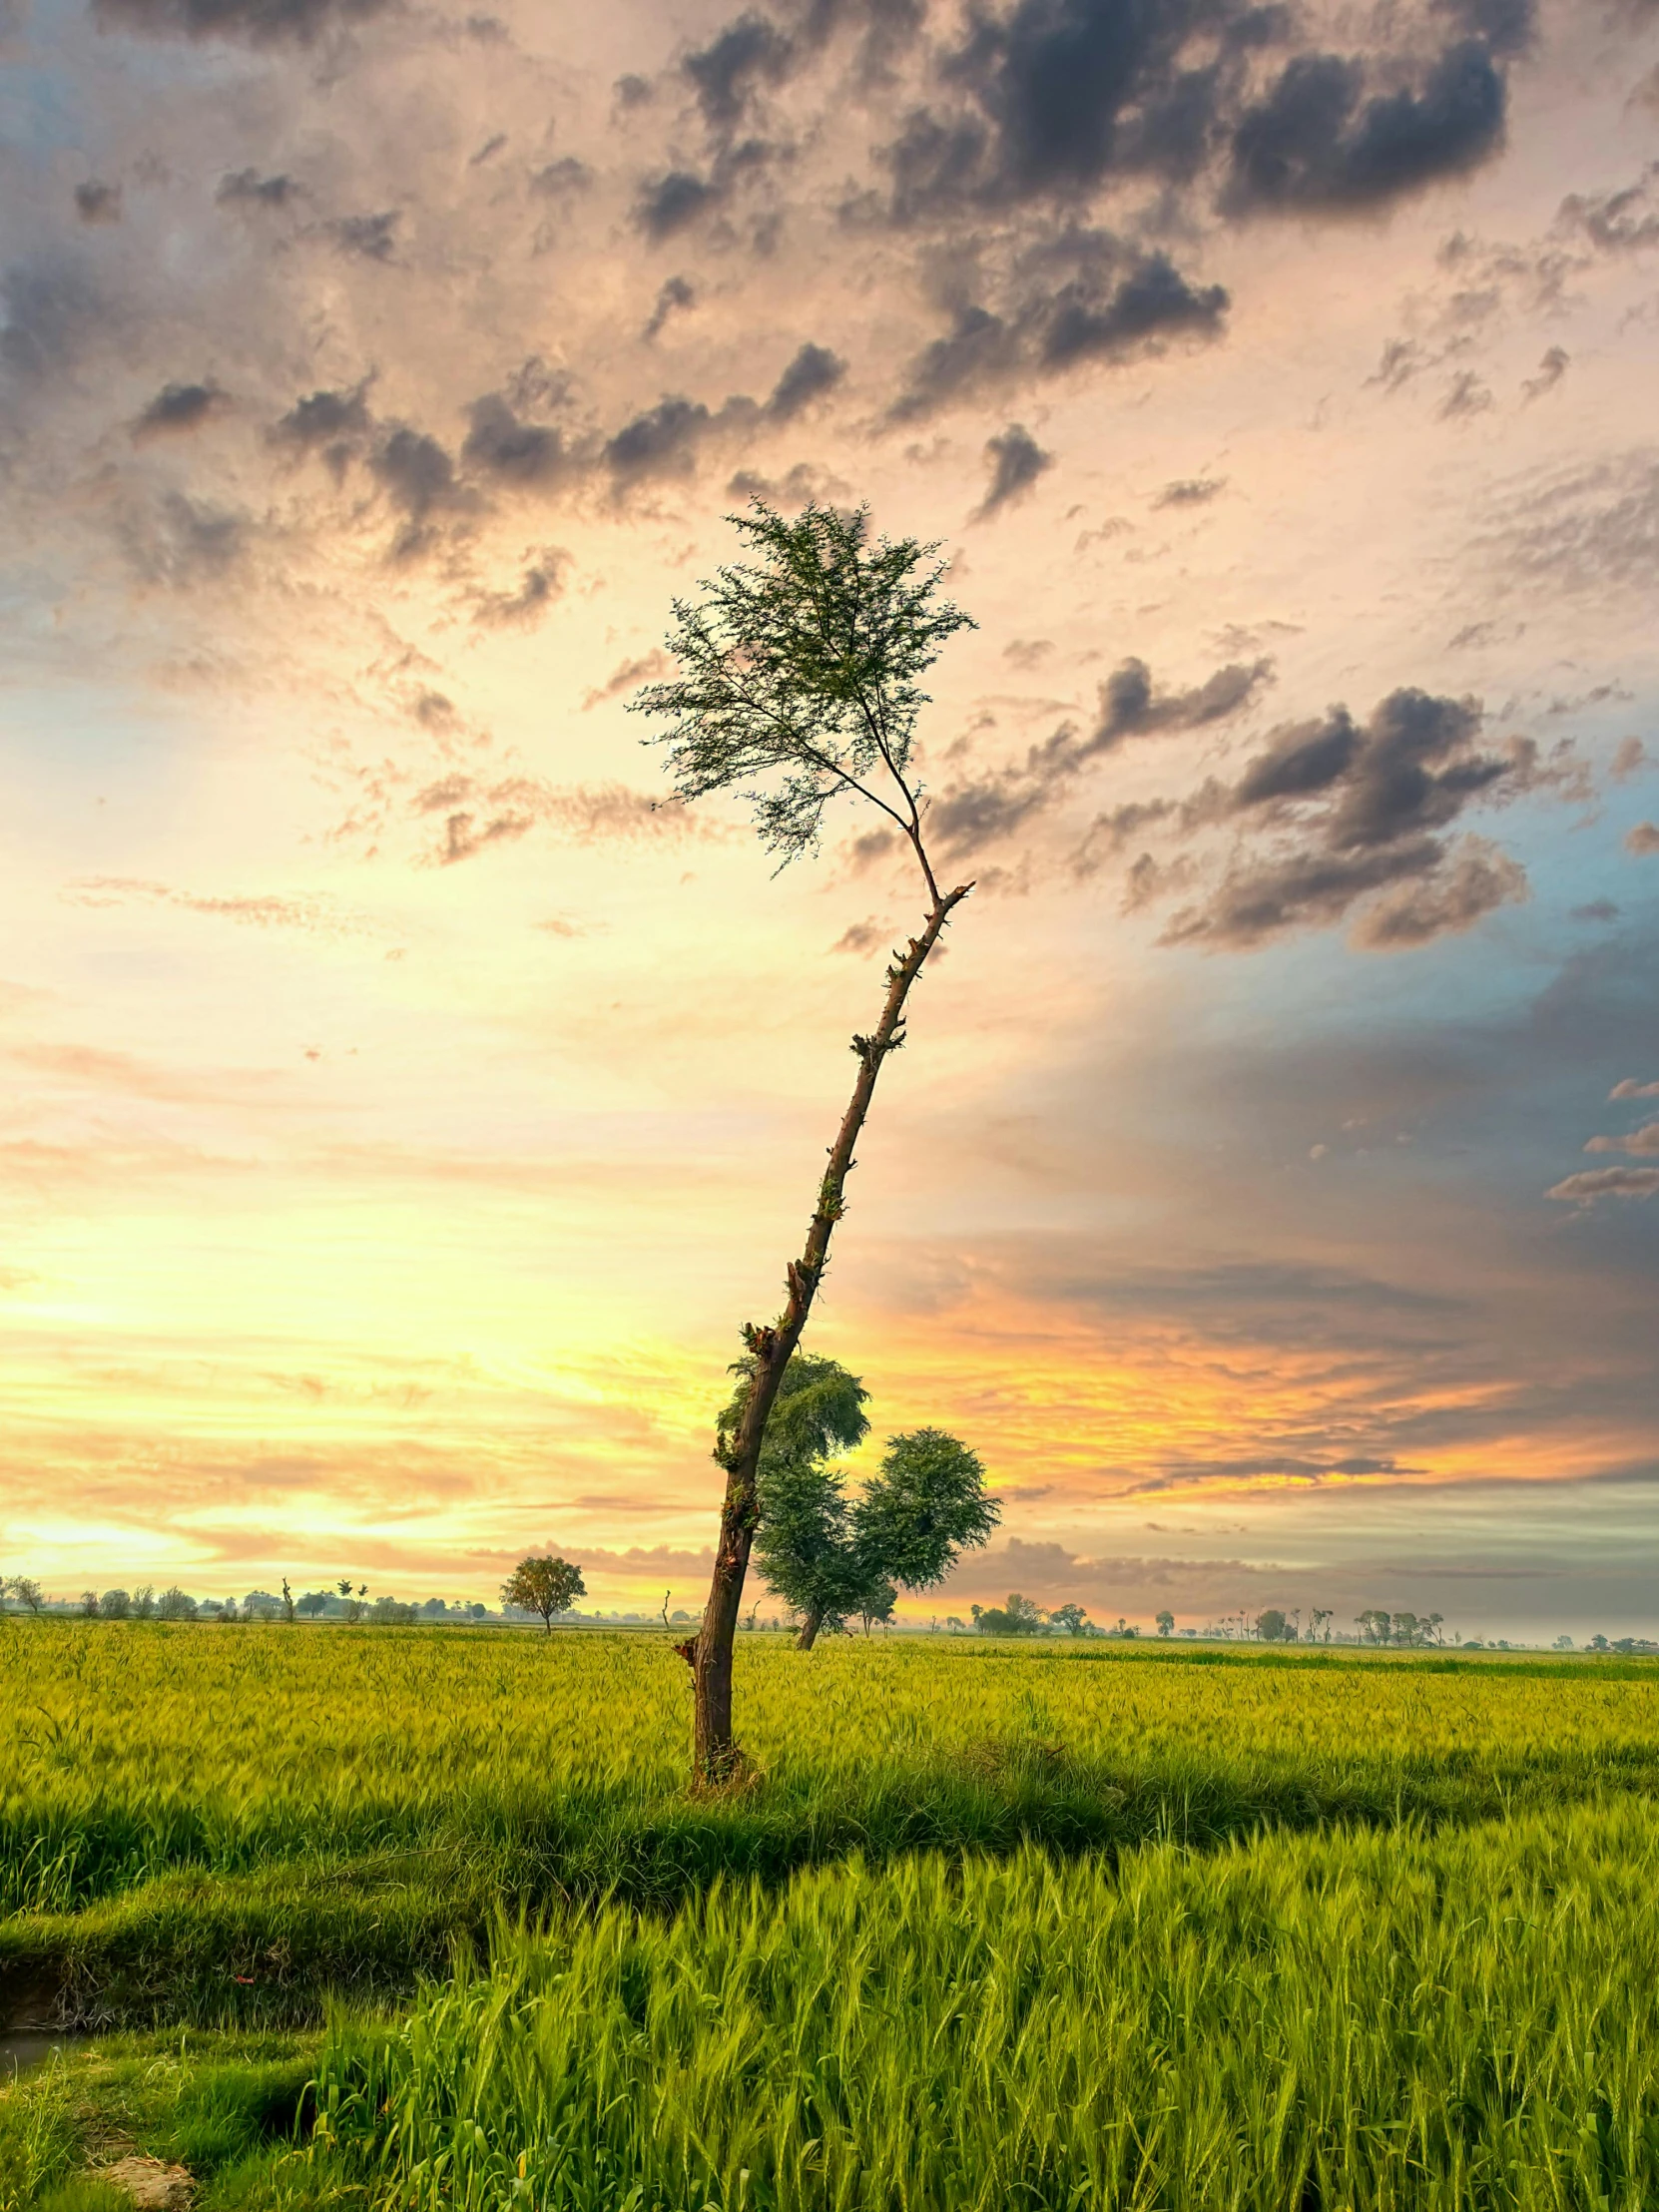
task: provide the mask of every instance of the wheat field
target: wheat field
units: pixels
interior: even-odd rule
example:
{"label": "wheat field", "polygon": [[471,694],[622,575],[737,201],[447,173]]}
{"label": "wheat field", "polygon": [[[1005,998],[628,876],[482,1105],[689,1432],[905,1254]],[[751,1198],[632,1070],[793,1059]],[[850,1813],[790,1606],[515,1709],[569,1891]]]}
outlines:
{"label": "wheat field", "polygon": [[108,2128],[193,2161],[205,2204],[672,2212],[1090,2207],[1610,2207],[1659,2202],[1659,2031],[1649,1959],[1657,1952],[1659,1667],[1604,1661],[900,1638],[841,1641],[805,1656],[765,1634],[740,1640],[738,1714],[755,1776],[726,1794],[689,1790],[689,1676],[658,1635],[47,1622],[7,1623],[0,1674],[0,1986],[49,1986],[97,2039],[0,2098],[0,2211],[94,2212],[85,2162]]}

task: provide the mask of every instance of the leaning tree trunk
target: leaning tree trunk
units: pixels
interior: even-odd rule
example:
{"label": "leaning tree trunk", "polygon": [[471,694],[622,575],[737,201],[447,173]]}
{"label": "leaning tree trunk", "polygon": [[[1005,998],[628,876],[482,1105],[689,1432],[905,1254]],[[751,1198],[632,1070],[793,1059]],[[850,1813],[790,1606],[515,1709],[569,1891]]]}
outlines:
{"label": "leaning tree trunk", "polygon": [[736,1763],[732,1726],[733,1648],[743,1588],[758,1517],[758,1468],[768,1422],[785,1370],[803,1334],[825,1267],[832,1231],[843,1210],[843,1189],[883,1060],[903,1043],[903,1010],[907,995],[954,908],[972,887],[964,884],[937,898],[921,931],[887,970],[887,992],[875,1032],[851,1040],[860,1068],[824,1176],[801,1260],[788,1264],[786,1307],[776,1324],[745,1326],[745,1340],[754,1361],[754,1375],[739,1427],[717,1454],[728,1471],[716,1561],[702,1625],[689,1654],[695,1677],[695,1762],[698,1779],[715,1783],[729,1778]]}
{"label": "leaning tree trunk", "polygon": [[813,1649],[821,1629],[824,1617],[824,1608],[815,1606],[809,1610],[798,1636],[795,1648],[806,1653]]}

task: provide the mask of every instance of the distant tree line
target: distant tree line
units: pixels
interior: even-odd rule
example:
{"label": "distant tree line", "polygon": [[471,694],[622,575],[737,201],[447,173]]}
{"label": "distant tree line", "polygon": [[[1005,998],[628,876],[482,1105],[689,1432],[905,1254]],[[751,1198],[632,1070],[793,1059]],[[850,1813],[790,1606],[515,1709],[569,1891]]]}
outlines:
{"label": "distant tree line", "polygon": [[[862,1439],[862,1386],[834,1363],[798,1357],[801,1373],[800,1407],[780,1425],[779,1448],[768,1467],[774,1518],[757,1539],[756,1554],[791,1617],[760,1624],[758,1603],[742,1625],[789,1628],[803,1648],[858,1618],[866,1628],[890,1623],[897,1584],[921,1588],[947,1571],[961,1545],[982,1540],[997,1511],[979,1489],[982,1471],[974,1454],[936,1429],[892,1439],[880,1471],[856,1500],[846,1498],[843,1474],[826,1463],[836,1441]],[[332,1588],[294,1595],[285,1576],[278,1594],[256,1589],[241,1599],[198,1599],[177,1586],[84,1590],[74,1602],[53,1598],[29,1575],[0,1576],[0,1612],[73,1614],[88,1620],[246,1623],[326,1620],[350,1625],[475,1624],[481,1622],[582,1621],[573,1601],[587,1594],[581,1566],[557,1556],[529,1554],[502,1585],[499,1614],[477,1601],[434,1597],[417,1604],[383,1595],[370,1599],[367,1585],[342,1575]],[[1402,1650],[1454,1646],[1464,1652],[1537,1648],[1505,1639],[1458,1638],[1446,1632],[1441,1614],[1370,1608],[1354,1618],[1357,1634],[1334,1629],[1332,1608],[1270,1609],[1179,1629],[1179,1635],[1290,1644],[1337,1642]],[[1120,1616],[1114,1625],[1098,1623],[1074,1600],[1047,1609],[1016,1592],[1000,1606],[972,1605],[968,1620],[952,1614],[941,1623],[949,1633],[1008,1637],[1138,1638],[1142,1630]],[[1659,1653],[1654,1639],[1595,1633],[1582,1646],[1590,1654],[1627,1656]],[[639,1626],[656,1617],[669,1629],[696,1628],[694,1615],[670,1608],[666,1591],[659,1614],[611,1614],[614,1623]],[[1176,1616],[1166,1607],[1154,1617],[1159,1638],[1177,1635]],[[1571,1652],[1574,1638],[1560,1633],[1550,1648]]]}

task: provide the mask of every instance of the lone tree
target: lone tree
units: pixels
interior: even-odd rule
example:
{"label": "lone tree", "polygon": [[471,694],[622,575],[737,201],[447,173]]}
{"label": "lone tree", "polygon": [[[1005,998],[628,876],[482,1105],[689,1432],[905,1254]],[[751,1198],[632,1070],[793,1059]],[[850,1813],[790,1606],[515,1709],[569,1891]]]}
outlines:
{"label": "lone tree", "polygon": [[[915,1591],[942,1581],[962,1548],[982,1544],[1000,1517],[998,1504],[983,1492],[983,1466],[971,1449],[935,1427],[892,1437],[880,1467],[855,1500],[847,1500],[841,1472],[828,1463],[835,1452],[853,1448],[868,1431],[862,1384],[835,1361],[796,1353],[784,1375],[761,1456],[755,1555],[770,1585],[802,1618],[797,1648],[810,1651],[822,1631],[839,1632],[854,1615],[867,1626],[890,1617],[899,1586]],[[739,1362],[740,1386],[726,1417],[741,1418],[754,1364]]]}
{"label": "lone tree", "polygon": [[530,1556],[523,1558],[501,1589],[502,1605],[540,1614],[546,1633],[550,1634],[552,1617],[567,1610],[575,1598],[586,1594],[581,1568],[557,1556]]}
{"label": "lone tree", "polygon": [[667,643],[678,667],[674,679],[644,687],[630,705],[672,725],[662,736],[679,797],[688,802],[736,789],[750,798],[762,842],[785,863],[816,849],[829,803],[845,796],[876,812],[913,856],[926,892],[923,925],[887,966],[885,996],[874,1030],[851,1040],[859,1071],[818,1191],[802,1255],[786,1269],[786,1302],[777,1320],[743,1331],[751,1366],[740,1418],[719,1428],[715,1454],[727,1477],[710,1597],[693,1648],[696,1767],[702,1779],[723,1780],[736,1764],[732,1722],[733,1647],[746,1571],[757,1528],[760,1467],[769,1420],[825,1272],[833,1227],[844,1211],[843,1189],[883,1062],[902,1042],[908,993],[970,883],[941,890],[925,846],[922,791],[911,765],[916,719],[927,698],[919,680],[969,617],[937,594],[944,570],[932,545],[869,538],[867,509],[845,516],[812,502],[792,521],[759,501],[733,520],[753,560],[721,569],[697,604],[676,600]]}

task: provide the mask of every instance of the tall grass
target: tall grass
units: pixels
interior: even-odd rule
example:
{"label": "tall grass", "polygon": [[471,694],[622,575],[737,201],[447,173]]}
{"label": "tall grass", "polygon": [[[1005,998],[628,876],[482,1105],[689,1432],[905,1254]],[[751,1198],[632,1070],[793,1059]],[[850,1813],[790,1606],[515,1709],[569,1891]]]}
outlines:
{"label": "tall grass", "polygon": [[723,1886],[667,1924],[615,1909],[567,1917],[545,1938],[504,1937],[492,1968],[431,1989],[396,2031],[338,2030],[318,2076],[324,2138],[376,2200],[437,2212],[521,2204],[541,2212],[746,2208],[746,2212],[1004,2212],[1007,2207],[1290,2208],[1580,2208],[1632,2212],[1659,2201],[1659,1907],[1653,1882],[1659,1818],[1635,1802],[1454,1833],[1267,1838],[1205,1857],[1154,1847],[1106,1868],[1025,1851],[1005,1863],[926,1856],[878,1872],[855,1863],[801,1875],[782,1892]]}
{"label": "tall grass", "polygon": [[1459,1822],[1653,1786],[1659,1778],[1659,1669],[1299,1658],[1006,1646],[938,1639],[842,1644],[803,1656],[766,1637],[740,1641],[740,1713],[761,1786],[723,1799],[688,1794],[689,1675],[663,1639],[633,1635],[536,1636],[41,1622],[9,1625],[0,1698],[0,1962],[52,1964],[83,2017],[313,2017],[324,1987],[372,1997],[441,1967],[456,1935],[480,1936],[499,1906],[530,1913],[578,1893],[668,1910],[720,1877],[776,1881],[856,1852],[870,1862],[914,1852],[1120,1851],[1155,1839],[1208,1847],[1267,1828]]}

